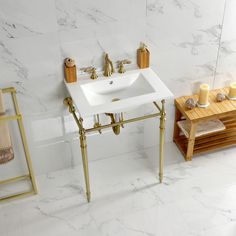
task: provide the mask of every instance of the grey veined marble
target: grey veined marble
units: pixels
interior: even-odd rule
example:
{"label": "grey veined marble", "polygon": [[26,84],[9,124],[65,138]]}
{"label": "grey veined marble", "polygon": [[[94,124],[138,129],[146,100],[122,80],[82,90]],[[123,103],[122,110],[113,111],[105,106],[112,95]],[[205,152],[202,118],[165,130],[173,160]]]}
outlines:
{"label": "grey veined marble", "polygon": [[[178,163],[167,164],[165,168],[165,176],[163,184],[158,183],[155,170],[151,168],[144,152],[137,152],[90,163],[92,194],[92,202],[88,204],[85,197],[82,173],[82,166],[57,172],[53,172],[46,175],[36,176],[40,191],[39,195],[0,205],[0,236],[31,236],[33,232],[34,236],[49,235],[72,235],[88,236],[92,235],[107,236],[121,235],[142,236],[157,236],[161,235],[170,236],[175,235],[188,236],[192,235],[197,236],[234,236],[236,224],[236,205],[235,201],[236,187],[236,165],[235,148],[194,158],[192,162],[185,162],[175,147],[169,146],[168,150],[172,149],[175,158],[178,159]],[[5,192],[11,192],[10,188],[4,188]],[[170,161],[171,155],[166,160]]]}

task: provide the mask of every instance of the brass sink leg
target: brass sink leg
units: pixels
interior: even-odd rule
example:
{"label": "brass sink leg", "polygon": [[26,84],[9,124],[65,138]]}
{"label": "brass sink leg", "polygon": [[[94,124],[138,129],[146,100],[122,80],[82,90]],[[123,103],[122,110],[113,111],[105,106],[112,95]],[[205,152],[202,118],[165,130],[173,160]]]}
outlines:
{"label": "brass sink leg", "polygon": [[79,135],[80,133],[80,144],[82,157],[84,173],[86,188],[87,201],[90,202],[91,196],[90,188],[89,177],[88,162],[87,149],[87,145],[85,131],[82,125],[82,118],[80,118],[79,121],[81,125],[80,126]]}
{"label": "brass sink leg", "polygon": [[86,133],[97,131],[101,131],[103,129],[112,128],[115,134],[118,135],[120,132],[120,128],[125,124],[131,123],[156,117],[160,117],[160,136],[159,159],[159,180],[161,184],[163,180],[164,151],[165,126],[166,117],[165,104],[165,100],[161,101],[162,105],[161,107],[155,102],[153,102],[155,106],[160,112],[156,113],[124,120],[123,113],[104,113],[111,118],[111,124],[101,125],[99,121],[99,117],[97,117],[96,123],[95,127],[85,129],[83,126],[83,119],[77,117],[75,108],[72,101],[71,97],[64,98],[64,104],[69,107],[69,111],[73,116],[79,128],[80,142],[81,151],[83,164],[84,173],[86,188],[87,201],[90,202],[91,198],[89,178],[88,160],[87,151]]}
{"label": "brass sink leg", "polygon": [[160,127],[159,125],[160,131],[160,139],[159,156],[159,180],[161,184],[163,180],[163,173],[164,157],[164,147],[165,131],[166,112],[165,111],[165,100],[163,100],[161,101],[162,105],[161,112],[160,123]]}
{"label": "brass sink leg", "polygon": [[76,122],[78,127],[79,127],[80,143],[82,158],[84,173],[85,180],[86,190],[87,201],[90,202],[91,197],[90,186],[89,178],[88,161],[87,150],[86,135],[85,130],[83,127],[83,119],[81,118],[77,119],[79,118],[76,116],[75,106],[74,108],[72,98],[68,97],[64,99],[64,104],[68,106],[69,107],[69,111],[73,116]]}

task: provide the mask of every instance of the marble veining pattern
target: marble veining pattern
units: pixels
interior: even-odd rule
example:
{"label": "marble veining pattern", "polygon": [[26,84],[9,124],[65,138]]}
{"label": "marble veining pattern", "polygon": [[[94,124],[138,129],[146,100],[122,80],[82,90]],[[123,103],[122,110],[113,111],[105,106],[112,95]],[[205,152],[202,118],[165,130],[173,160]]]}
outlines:
{"label": "marble veining pattern", "polygon": [[235,1],[229,0],[227,0],[225,10],[224,20],[223,24],[222,35],[219,50],[219,54],[217,63],[217,67],[216,74],[214,82],[214,87],[216,88],[224,86],[228,86],[231,82],[236,80],[235,73],[235,63],[236,53],[235,55],[236,49],[236,36],[234,28],[234,23],[236,19],[235,16],[234,12],[236,8],[236,6]]}
{"label": "marble veining pattern", "polygon": [[63,29],[77,29],[81,27],[82,26],[90,24],[101,24],[109,22],[113,22],[117,20],[111,16],[107,15],[99,9],[94,7],[88,6],[87,4],[83,4],[82,1],[78,1],[74,0],[72,2],[68,3],[68,1],[61,0],[57,0],[56,3],[56,8],[58,13],[58,17],[57,22],[60,28]]}
{"label": "marble veining pattern", "polygon": [[[32,3],[32,1],[26,0],[19,1],[15,0],[10,1],[2,0],[0,2],[1,6],[0,13],[0,38],[3,38],[7,40],[12,40],[18,38],[34,36],[38,36],[43,34],[47,32],[51,32],[55,30],[56,25],[55,12],[55,5],[53,0],[43,0],[39,2]],[[42,11],[44,11],[44,15],[41,14]],[[44,16],[47,15],[47,17]]]}
{"label": "marble veining pattern", "polygon": [[3,66],[7,66],[7,68],[11,70],[16,74],[18,78],[23,80],[28,78],[28,72],[27,68],[23,65],[21,61],[20,61],[16,58],[15,58],[13,54],[2,41],[0,41],[1,57],[1,65]]}
{"label": "marble veining pattern", "polygon": [[[66,125],[64,119],[68,114],[62,104],[62,100],[67,94],[62,82],[63,78],[62,62],[64,58],[70,56],[75,58],[78,68],[92,65],[102,70],[102,58],[104,51],[108,52],[114,62],[121,59],[130,59],[135,65],[136,59],[136,50],[141,40],[145,41],[149,46],[151,53],[151,66],[170,89],[176,97],[197,91],[198,85],[203,82],[207,82],[213,87],[224,86],[235,80],[235,67],[236,36],[234,28],[235,16],[235,0],[229,0],[141,0],[99,1],[65,0],[0,0],[0,87],[14,86],[18,89],[19,100],[26,122],[27,134],[30,140],[32,159],[37,165],[37,173],[42,173],[48,171],[48,163],[54,163],[52,169],[67,167],[73,163],[77,164],[80,162],[78,144],[75,140],[74,127],[70,121],[70,132],[60,132],[61,136],[57,136],[56,130],[63,131]],[[92,145],[97,144],[91,155],[102,159],[118,154],[141,149],[158,143],[158,135],[154,134],[153,127],[158,127],[156,120],[139,124],[135,127],[126,127],[123,133],[120,150],[115,144],[116,140],[111,132],[103,136],[103,140],[98,136],[90,137]],[[166,140],[170,143],[172,134],[174,109],[172,101],[167,106],[168,115]],[[54,120],[62,120],[62,123],[49,123],[54,127],[50,130],[41,129],[35,124],[40,122],[43,124],[52,118]],[[114,152],[101,150],[108,142],[113,148]],[[41,136],[42,130],[46,130],[44,136]],[[62,149],[70,151],[66,154]]]}
{"label": "marble veining pattern", "polygon": [[187,10],[192,12],[194,16],[194,17],[198,18],[202,17],[202,14],[200,8],[200,4],[195,2],[197,2],[197,1],[179,0],[168,1],[154,0],[148,0],[147,10],[151,12],[156,12],[159,14],[165,14],[166,9],[168,9],[168,4],[170,4],[176,8],[176,9],[183,10]]}
{"label": "marble veining pattern", "polygon": [[58,235],[77,235],[86,236],[90,235],[111,236],[117,235],[146,236],[157,236],[161,235],[170,236],[178,235],[185,236],[234,236],[236,224],[236,206],[235,202],[236,186],[235,168],[236,168],[235,148],[194,158],[192,162],[185,162],[173,145],[174,157],[168,156],[166,161],[177,159],[177,163],[166,164],[164,181],[162,185],[158,184],[154,167],[149,161],[144,151],[131,153],[108,159],[92,162],[90,166],[92,193],[93,200],[90,204],[86,204],[81,166],[74,168],[39,176],[37,178],[40,191],[39,195],[12,202],[1,204],[0,209],[0,235],[5,236],[14,236],[18,235],[25,236],[32,235],[32,231],[36,236],[45,235],[51,236]]}

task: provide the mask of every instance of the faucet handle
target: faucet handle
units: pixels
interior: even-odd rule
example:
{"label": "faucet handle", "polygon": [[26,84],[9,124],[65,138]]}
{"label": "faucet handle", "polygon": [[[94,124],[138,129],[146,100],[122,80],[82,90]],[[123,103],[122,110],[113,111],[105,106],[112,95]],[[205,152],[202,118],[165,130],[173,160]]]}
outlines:
{"label": "faucet handle", "polygon": [[98,77],[96,72],[96,68],[92,66],[88,67],[86,67],[79,69],[82,70],[84,72],[91,73],[91,74],[90,78],[94,80],[98,78],[96,77]]}
{"label": "faucet handle", "polygon": [[124,73],[125,72],[124,65],[125,64],[131,64],[131,60],[125,59],[123,60],[117,61],[118,65],[118,72],[120,73]]}
{"label": "faucet handle", "polygon": [[132,61],[128,59],[124,59],[123,62],[123,64],[131,64],[132,62]]}
{"label": "faucet handle", "polygon": [[84,67],[79,69],[84,72],[91,73],[94,68],[96,71],[96,68],[92,66],[88,66],[90,67]]}
{"label": "faucet handle", "polygon": [[120,63],[125,64],[131,64],[131,60],[125,59],[117,61],[118,64],[122,64]]}

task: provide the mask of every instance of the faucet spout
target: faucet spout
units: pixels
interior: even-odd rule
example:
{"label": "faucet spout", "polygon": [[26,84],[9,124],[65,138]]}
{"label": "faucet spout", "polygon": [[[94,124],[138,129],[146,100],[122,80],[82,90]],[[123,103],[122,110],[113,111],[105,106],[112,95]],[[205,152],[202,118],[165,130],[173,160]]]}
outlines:
{"label": "faucet spout", "polygon": [[104,71],[104,76],[108,77],[112,75],[113,72],[114,74],[114,67],[112,62],[109,58],[107,52],[105,55]]}

